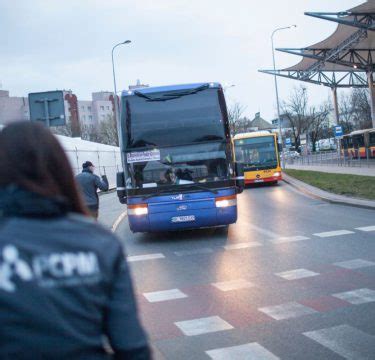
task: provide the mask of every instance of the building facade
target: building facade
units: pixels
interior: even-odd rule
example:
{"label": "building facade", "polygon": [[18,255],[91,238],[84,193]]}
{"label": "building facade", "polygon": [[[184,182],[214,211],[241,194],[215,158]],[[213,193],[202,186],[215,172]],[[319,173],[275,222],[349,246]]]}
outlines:
{"label": "building facade", "polygon": [[[105,121],[113,117],[114,113],[114,104],[112,92],[104,91],[92,93],[92,100],[79,100],[75,94],[70,90],[64,90],[65,113],[67,121],[71,123],[75,133],[79,132],[79,128],[82,126],[89,126],[96,127],[103,121]],[[28,97],[11,97],[8,90],[0,90],[0,125],[3,125],[17,121],[21,121],[30,120]]]}
{"label": "building facade", "polygon": [[26,97],[11,97],[8,90],[0,90],[0,124],[4,125],[5,124],[17,121],[21,121],[28,120],[30,117],[29,113],[28,98]]}

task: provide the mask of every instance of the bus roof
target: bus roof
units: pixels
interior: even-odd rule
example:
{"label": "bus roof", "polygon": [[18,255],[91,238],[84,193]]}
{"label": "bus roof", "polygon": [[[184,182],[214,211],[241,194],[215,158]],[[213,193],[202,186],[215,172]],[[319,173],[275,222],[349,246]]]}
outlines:
{"label": "bus roof", "polygon": [[267,130],[263,130],[261,131],[257,131],[245,133],[236,134],[233,138],[234,140],[248,138],[264,136],[274,136],[277,134],[275,133]]}
{"label": "bus roof", "polygon": [[353,131],[350,133],[344,136],[350,136],[363,134],[369,132],[375,132],[375,128],[368,128],[370,129],[359,130]]}
{"label": "bus roof", "polygon": [[131,90],[126,90],[122,91],[122,96],[130,96],[134,95],[134,91],[141,92],[139,93],[145,94],[149,94],[163,92],[173,91],[188,90],[192,90],[199,87],[204,86],[208,86],[211,88],[222,88],[221,84],[219,83],[212,82],[208,83],[209,82],[204,82],[202,83],[181,84],[153,87],[147,87]]}

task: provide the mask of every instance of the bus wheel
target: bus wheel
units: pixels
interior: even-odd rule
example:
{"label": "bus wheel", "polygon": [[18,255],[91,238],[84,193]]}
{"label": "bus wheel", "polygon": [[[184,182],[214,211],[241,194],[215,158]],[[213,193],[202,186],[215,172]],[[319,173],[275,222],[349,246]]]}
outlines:
{"label": "bus wheel", "polygon": [[271,186],[274,186],[278,184],[278,183],[277,179],[276,181],[273,181],[269,183]]}

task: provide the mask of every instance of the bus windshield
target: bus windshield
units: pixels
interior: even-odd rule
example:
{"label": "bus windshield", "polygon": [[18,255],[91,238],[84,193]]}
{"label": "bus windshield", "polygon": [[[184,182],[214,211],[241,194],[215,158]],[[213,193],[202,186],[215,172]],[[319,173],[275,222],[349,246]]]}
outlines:
{"label": "bus windshield", "polygon": [[277,154],[275,147],[275,141],[274,136],[263,136],[259,137],[253,137],[235,140],[235,151],[236,161],[244,164],[245,170],[256,169],[268,168],[272,168],[277,167],[278,163]]}
{"label": "bus windshield", "polygon": [[227,163],[226,155],[227,151],[225,143],[215,143],[208,143],[184,146],[156,148],[151,150],[130,152],[127,153],[128,174],[129,174],[127,189],[168,188],[176,188],[176,186],[187,186],[195,184],[199,184],[203,187],[211,188],[218,181],[224,181],[229,180],[229,169]]}
{"label": "bus windshield", "polygon": [[189,92],[185,91],[162,92],[145,95],[137,91],[131,96],[123,97],[123,121],[125,125],[123,129],[124,149],[132,149],[150,147],[173,146],[211,141],[226,141],[225,121],[220,100],[218,88],[200,88]]}

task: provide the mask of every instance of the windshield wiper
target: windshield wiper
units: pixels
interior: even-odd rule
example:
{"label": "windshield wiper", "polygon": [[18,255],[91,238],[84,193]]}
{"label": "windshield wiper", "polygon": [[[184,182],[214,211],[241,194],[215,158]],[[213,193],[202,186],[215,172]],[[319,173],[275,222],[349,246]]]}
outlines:
{"label": "windshield wiper", "polygon": [[161,194],[171,192],[173,193],[173,190],[167,189],[157,189],[155,193],[153,193],[143,196],[142,199],[148,199],[154,196],[157,196]]}
{"label": "windshield wiper", "polygon": [[189,184],[188,188],[189,187],[191,187],[200,189],[211,192],[212,193],[217,194],[218,192],[217,190],[211,189],[201,185],[195,183],[193,184]]}
{"label": "windshield wiper", "polygon": [[142,92],[136,90],[134,91],[134,95],[144,98],[148,101],[166,101],[180,98],[184,96],[195,94],[199,92],[209,88],[209,86],[207,85],[203,85],[194,89],[186,91],[180,92],[171,92],[163,94],[162,97],[152,97],[142,93]]}
{"label": "windshield wiper", "polygon": [[[166,193],[172,193],[177,192],[175,191],[179,189],[172,188],[174,189],[157,189],[156,192],[143,196],[142,199],[148,199],[154,196],[157,196]],[[204,186],[195,183],[193,184],[184,184],[185,186],[181,189],[194,188],[199,189],[210,192],[214,194],[217,194],[218,192],[217,190],[208,188]]]}

